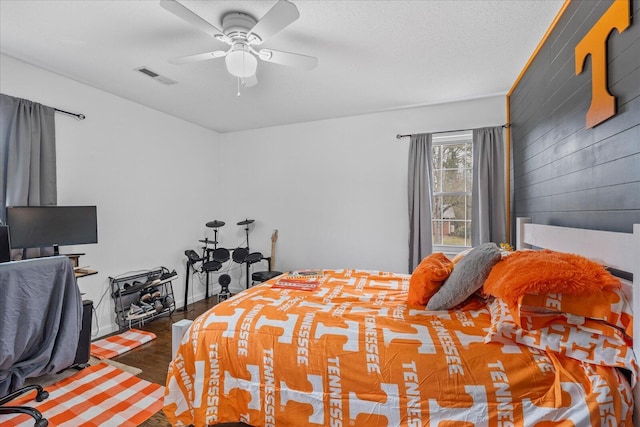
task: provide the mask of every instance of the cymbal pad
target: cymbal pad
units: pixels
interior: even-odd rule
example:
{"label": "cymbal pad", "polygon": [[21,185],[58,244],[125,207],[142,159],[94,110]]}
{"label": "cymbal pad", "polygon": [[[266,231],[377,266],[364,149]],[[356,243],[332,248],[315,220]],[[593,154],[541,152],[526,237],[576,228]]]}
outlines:
{"label": "cymbal pad", "polygon": [[213,228],[217,228],[221,227],[225,225],[225,222],[223,221],[215,220],[206,223],[206,227]]}

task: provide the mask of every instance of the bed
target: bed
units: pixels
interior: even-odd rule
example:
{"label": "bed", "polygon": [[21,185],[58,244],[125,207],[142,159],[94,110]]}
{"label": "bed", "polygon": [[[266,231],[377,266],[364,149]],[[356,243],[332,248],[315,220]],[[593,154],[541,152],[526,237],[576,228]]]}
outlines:
{"label": "bed", "polygon": [[[518,219],[518,252],[501,255],[484,266],[478,274],[469,274],[470,261],[479,259],[477,247],[451,266],[438,259],[438,265],[450,268],[426,306],[412,302],[418,270],[411,275],[375,271],[324,270],[317,287],[303,288],[279,283],[277,278],[251,288],[218,305],[196,319],[185,334],[168,371],[164,411],[172,425],[213,425],[226,422],[244,422],[253,426],[436,426],[441,425],[506,426],[564,425],[587,426],[632,426],[639,412],[633,401],[639,401],[638,366],[634,354],[640,354],[638,340],[633,344],[633,331],[639,331],[639,316],[633,317],[631,309],[639,306],[640,293],[633,291],[633,279],[613,282],[600,271],[592,273],[598,296],[591,301],[577,290],[562,294],[545,287],[545,309],[536,306],[536,291],[513,296],[509,287],[514,270],[504,270],[531,256],[578,254],[621,271],[633,273],[637,285],[640,274],[640,225],[635,225],[633,233],[611,233],[532,224],[526,219]],[[480,280],[486,286],[461,297],[459,288],[450,287],[460,279],[465,287]],[[456,307],[446,310],[426,309],[444,293],[445,300]],[[527,251],[529,247],[552,249],[548,251]],[[432,275],[433,284],[442,278]]]}

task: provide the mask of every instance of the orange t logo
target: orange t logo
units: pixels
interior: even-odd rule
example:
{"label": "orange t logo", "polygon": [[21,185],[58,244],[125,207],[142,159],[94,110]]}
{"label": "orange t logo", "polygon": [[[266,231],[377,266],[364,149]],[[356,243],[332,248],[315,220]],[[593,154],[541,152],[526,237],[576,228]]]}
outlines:
{"label": "orange t logo", "polygon": [[575,48],[575,57],[576,75],[580,74],[583,70],[587,55],[591,54],[592,80],[592,97],[591,104],[586,116],[586,127],[591,128],[616,114],[616,98],[609,93],[607,85],[607,38],[614,28],[621,34],[630,24],[630,0],[615,0],[613,4],[596,23]]}

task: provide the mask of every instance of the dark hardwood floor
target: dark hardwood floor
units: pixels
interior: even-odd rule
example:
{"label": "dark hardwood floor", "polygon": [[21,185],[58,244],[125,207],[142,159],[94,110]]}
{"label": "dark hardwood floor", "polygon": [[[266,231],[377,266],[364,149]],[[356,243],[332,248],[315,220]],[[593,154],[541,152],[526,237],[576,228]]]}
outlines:
{"label": "dark hardwood floor", "polygon": [[[171,360],[172,332],[172,324],[182,319],[194,319],[217,303],[217,298],[215,296],[194,303],[188,306],[186,312],[177,310],[170,316],[162,317],[135,328],[152,332],[158,337],[156,339],[117,357],[112,360],[143,370],[138,377],[154,383],[165,385],[168,366]],[[170,426],[162,410],[145,422],[141,426]]]}

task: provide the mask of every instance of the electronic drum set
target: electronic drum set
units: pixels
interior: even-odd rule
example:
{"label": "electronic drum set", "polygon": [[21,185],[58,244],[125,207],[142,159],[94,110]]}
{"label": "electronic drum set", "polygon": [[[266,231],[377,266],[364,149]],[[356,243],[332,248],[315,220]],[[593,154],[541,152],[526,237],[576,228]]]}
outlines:
{"label": "electronic drum set", "polygon": [[[246,265],[246,285],[249,289],[249,271],[250,265],[268,258],[263,257],[262,253],[258,252],[250,252],[249,247],[249,226],[256,221],[252,219],[247,219],[237,222],[237,226],[243,226],[246,234],[246,247],[237,247],[232,249],[228,249],[223,247],[218,247],[218,235],[219,229],[225,225],[225,221],[215,220],[205,223],[207,228],[213,228],[214,232],[214,240],[205,238],[198,241],[204,244],[201,255],[193,250],[186,250],[185,255],[187,256],[184,311],[187,309],[187,304],[190,270],[198,271],[195,266],[196,263],[201,263],[199,271],[206,274],[206,284],[205,297],[209,298],[209,287],[210,281],[209,274],[221,270],[224,264],[231,260],[234,263]],[[224,273],[218,276],[218,283],[221,287],[221,291],[218,295],[218,301],[223,301],[231,296],[228,286],[231,282],[231,275]]]}

